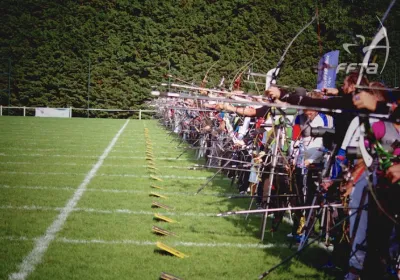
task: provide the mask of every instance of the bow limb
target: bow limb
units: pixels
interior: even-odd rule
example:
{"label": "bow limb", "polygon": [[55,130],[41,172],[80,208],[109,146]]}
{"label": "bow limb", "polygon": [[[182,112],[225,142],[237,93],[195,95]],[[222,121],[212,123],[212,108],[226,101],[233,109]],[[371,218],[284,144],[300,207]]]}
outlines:
{"label": "bow limb", "polygon": [[[368,67],[370,58],[373,50],[377,48],[378,44],[382,39],[386,38],[388,44],[387,32],[386,29],[383,25],[373,39],[371,43],[368,47],[364,48],[365,51],[366,49],[365,55],[362,62],[359,74],[356,85],[357,88],[360,85],[364,71],[367,67]],[[387,60],[388,55],[388,51],[386,54],[386,60]],[[386,65],[386,61],[384,67]]]}
{"label": "bow limb", "polygon": [[[314,15],[312,19],[300,30],[290,42],[285,49],[277,64],[277,65],[273,70],[272,68],[273,71],[271,75],[272,76],[270,84],[276,84],[277,77],[282,64],[288,51],[294,42],[300,35],[302,33],[314,22],[317,16],[318,15]],[[270,85],[267,84],[268,88],[269,88]]]}
{"label": "bow limb", "polygon": [[215,61],[217,62],[214,62],[211,66],[206,72],[201,84],[200,87],[205,87],[205,86],[207,83],[207,79],[208,75],[211,70],[219,61]]}
{"label": "bow limb", "polygon": [[[378,44],[382,39],[386,38],[386,42],[388,46],[387,32],[385,27],[383,26],[382,21],[380,21],[381,27],[373,39],[368,47],[364,48],[365,52],[356,84],[356,90],[360,86],[364,71],[368,67],[371,56],[373,50],[377,48]],[[364,161],[367,167],[370,168],[373,162],[373,158],[369,150],[365,147],[364,140],[364,134],[367,133],[370,137],[375,138],[372,134],[371,129],[368,118],[362,117],[364,118],[359,118],[360,123],[363,123],[362,129],[365,130],[360,133],[359,147]],[[385,63],[383,69],[386,64],[386,61],[388,57],[388,52],[386,52],[386,56]],[[392,2],[388,10],[385,14],[386,15],[394,3]]]}
{"label": "bow limb", "polygon": [[254,58],[254,52],[251,58],[244,66],[240,67],[238,71],[235,74],[229,87],[229,90],[233,90],[233,86],[237,78],[242,75],[252,62]]}
{"label": "bow limb", "polygon": [[[381,210],[394,224],[398,224],[398,220],[389,213],[386,210],[381,204],[378,197],[373,188],[372,183],[372,170],[373,156],[380,157],[377,153],[372,154],[372,146],[377,146],[378,142],[371,128],[368,117],[364,116],[359,118],[360,123],[364,124],[360,127],[365,130],[365,133],[362,130],[360,133],[359,145],[363,159],[371,174],[368,177],[368,189],[379,210]],[[394,4],[396,0],[393,0],[390,4],[382,19],[380,22],[381,27],[373,39],[369,47],[365,48],[366,52],[363,61],[357,81],[356,88],[360,85],[362,78],[364,70],[368,66],[369,60],[371,56],[372,50],[376,48],[378,43],[384,38],[386,38],[386,42],[388,43],[386,28],[383,26],[383,22],[386,18],[390,10]],[[366,148],[364,142],[364,134],[369,138],[371,147]],[[386,53],[386,60],[388,56],[388,52]]]}
{"label": "bow limb", "polygon": [[[357,82],[358,87],[361,81],[364,68],[368,65],[372,50],[376,47],[378,42],[379,42],[384,38],[386,38],[387,47],[389,44],[386,29],[383,25],[383,23],[386,19],[390,11],[394,5],[397,0],[392,0],[384,14],[381,20],[378,18],[381,27],[378,32],[375,36],[371,43],[369,47],[363,49],[366,49],[366,53],[364,57],[363,62]],[[388,53],[387,51],[385,59],[385,63],[382,69],[381,74],[385,66],[388,57]]]}

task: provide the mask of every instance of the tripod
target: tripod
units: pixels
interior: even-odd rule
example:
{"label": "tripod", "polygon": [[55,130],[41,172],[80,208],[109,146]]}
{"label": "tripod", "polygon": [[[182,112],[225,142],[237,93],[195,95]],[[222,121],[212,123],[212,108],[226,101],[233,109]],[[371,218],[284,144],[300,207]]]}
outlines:
{"label": "tripod", "polygon": [[[268,178],[267,186],[268,192],[267,196],[266,209],[268,209],[270,205],[272,187],[275,176],[275,172],[277,165],[278,153],[280,150],[279,146],[282,140],[284,140],[283,135],[284,137],[284,130],[286,126],[285,120],[276,125],[271,129],[276,129],[275,134],[275,144],[272,149],[272,153],[270,156],[272,160],[271,163],[271,169]],[[264,212],[262,220],[261,233],[261,241],[265,240],[264,239],[266,227],[268,216],[268,212]],[[273,124],[275,123],[274,115],[275,115],[270,107],[271,116]],[[279,110],[284,117],[285,113],[279,109]]]}

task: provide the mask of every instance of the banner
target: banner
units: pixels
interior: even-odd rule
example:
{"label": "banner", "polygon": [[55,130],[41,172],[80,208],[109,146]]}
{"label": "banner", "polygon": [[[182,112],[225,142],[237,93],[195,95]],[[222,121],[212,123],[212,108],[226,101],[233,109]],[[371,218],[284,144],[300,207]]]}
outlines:
{"label": "banner", "polygon": [[337,50],[326,53],[323,56],[320,60],[318,66],[317,89],[321,90],[324,88],[334,88],[337,86],[335,85],[336,79],[336,69],[338,65],[339,59],[339,52],[340,51]]}
{"label": "banner", "polygon": [[35,108],[35,116],[38,117],[53,117],[66,118],[70,118],[71,116],[71,109],[69,108]]}

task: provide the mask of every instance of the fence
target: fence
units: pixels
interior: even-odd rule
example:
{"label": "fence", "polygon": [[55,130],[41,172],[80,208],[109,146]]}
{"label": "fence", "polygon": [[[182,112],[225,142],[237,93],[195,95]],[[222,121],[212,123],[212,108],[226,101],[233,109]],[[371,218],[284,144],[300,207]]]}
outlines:
{"label": "fence", "polygon": [[[76,117],[104,117],[125,118],[130,117],[134,117],[140,120],[144,117],[146,118],[153,115],[157,111],[155,110],[140,109],[136,110],[112,109],[80,108],[75,108],[71,107],[69,108],[51,108],[54,109],[69,109],[69,118]],[[4,106],[0,105],[0,116],[6,116],[4,115],[15,116],[35,116],[35,111],[40,107],[30,107]]]}

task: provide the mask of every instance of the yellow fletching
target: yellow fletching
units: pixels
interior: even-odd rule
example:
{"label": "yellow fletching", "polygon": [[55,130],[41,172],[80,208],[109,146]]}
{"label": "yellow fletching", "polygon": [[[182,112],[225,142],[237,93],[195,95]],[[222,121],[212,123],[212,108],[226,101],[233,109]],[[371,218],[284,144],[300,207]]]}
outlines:
{"label": "yellow fletching", "polygon": [[153,232],[164,235],[169,236],[169,235],[176,236],[178,236],[175,233],[171,232],[156,226],[153,226],[152,229]]}
{"label": "yellow fletching", "polygon": [[169,198],[165,196],[157,193],[152,192],[148,195],[158,197],[162,198],[167,199]]}
{"label": "yellow fletching", "polygon": [[183,253],[175,249],[164,244],[160,242],[157,242],[156,245],[159,248],[172,254],[173,255],[178,256],[176,257],[183,258],[188,257],[188,255],[186,255]]}
{"label": "yellow fletching", "polygon": [[165,216],[163,216],[157,213],[156,214],[155,212],[154,217],[157,219],[165,221],[171,223],[176,223],[178,222]]}
{"label": "yellow fletching", "polygon": [[152,207],[157,207],[162,208],[168,210],[172,210],[175,209],[171,207],[160,203],[158,202],[154,202],[153,200],[152,205]]}
{"label": "yellow fletching", "polygon": [[160,276],[160,279],[165,280],[182,280],[182,279],[168,273],[162,272]]}
{"label": "yellow fletching", "polygon": [[150,175],[150,178],[155,180],[160,181],[162,182],[163,180],[153,175]]}
{"label": "yellow fletching", "polygon": [[151,188],[160,189],[160,190],[164,190],[165,189],[159,186],[153,185],[151,185]]}

